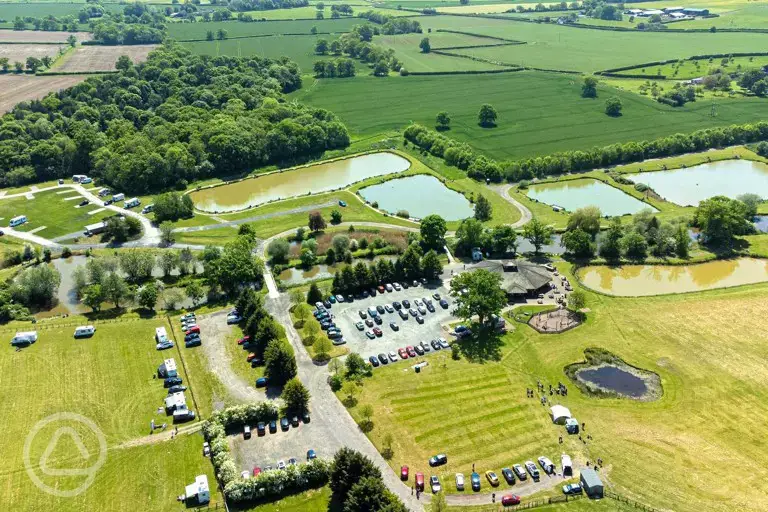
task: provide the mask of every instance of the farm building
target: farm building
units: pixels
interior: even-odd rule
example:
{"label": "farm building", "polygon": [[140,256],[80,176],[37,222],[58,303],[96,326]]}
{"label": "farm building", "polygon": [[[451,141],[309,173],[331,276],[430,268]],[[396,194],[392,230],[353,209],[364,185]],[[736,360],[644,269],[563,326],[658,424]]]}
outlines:
{"label": "farm building", "polygon": [[551,407],[551,415],[553,423],[558,424],[565,424],[566,420],[571,419],[571,414],[568,408],[561,405],[555,405]]}
{"label": "farm building", "polygon": [[501,287],[507,294],[510,300],[528,297],[533,298],[550,290],[551,274],[543,267],[537,264],[520,260],[511,260],[497,261],[487,260],[474,268],[483,268],[500,274],[502,279]]}
{"label": "farm building", "polygon": [[665,7],[667,8],[663,8],[663,11],[668,14],[675,13],[681,13],[684,11],[684,7]]}
{"label": "farm building", "polygon": [[195,501],[199,504],[206,504],[210,502],[210,493],[207,476],[205,475],[198,475],[196,478],[194,483],[186,486],[185,496],[185,500],[190,504]]}
{"label": "farm building", "polygon": [[586,494],[591,498],[603,498],[603,484],[596,471],[588,468],[582,470],[580,474],[580,483]]}
{"label": "farm building", "polygon": [[685,8],[682,12],[687,15],[692,16],[707,16],[709,15],[709,11],[708,9],[696,8]]}

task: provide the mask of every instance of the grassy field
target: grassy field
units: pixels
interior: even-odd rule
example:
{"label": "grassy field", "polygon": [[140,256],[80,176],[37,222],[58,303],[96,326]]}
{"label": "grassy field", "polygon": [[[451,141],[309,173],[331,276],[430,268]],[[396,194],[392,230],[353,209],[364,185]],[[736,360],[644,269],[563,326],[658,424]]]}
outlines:
{"label": "grassy field", "polygon": [[[210,463],[201,456],[202,439],[196,435],[154,445],[148,437],[150,419],[170,423],[165,415],[156,412],[166,394],[161,381],[152,378],[158,366],[166,357],[174,357],[179,365],[179,373],[191,389],[186,392],[191,408],[198,409],[191,397],[205,394],[205,379],[192,385],[181,361],[186,349],[158,352],[154,348],[154,327],[168,323],[162,318],[146,321],[130,315],[126,320],[95,323],[98,332],[93,338],[78,340],[72,338],[74,326],[88,321],[82,318],[40,322],[35,326],[41,338],[34,345],[17,353],[7,346],[0,354],[0,372],[7,378],[0,395],[4,408],[5,425],[0,441],[4,456],[0,466],[0,480],[6,491],[0,499],[0,508],[9,510],[13,508],[34,512],[51,510],[78,511],[105,507],[118,511],[135,510],[137,497],[141,497],[141,510],[162,512],[173,509],[176,497],[196,475],[204,472],[213,478]],[[58,412],[71,412],[90,418],[103,433],[108,447],[107,463],[97,472],[93,486],[80,496],[67,500],[56,498],[37,489],[24,470],[22,441],[40,420]],[[62,440],[48,458],[50,467],[82,467],[79,455],[71,442],[66,446]],[[54,423],[42,428],[30,446],[31,461],[39,460],[58,423]],[[64,423],[78,430],[87,450],[99,449],[96,436],[77,423]],[[78,477],[57,478],[42,476],[44,483],[69,488],[79,485]],[[1,330],[5,339],[11,338],[17,326],[9,325]],[[28,324],[17,327],[30,329]]]}
{"label": "grassy field", "polygon": [[249,23],[236,21],[189,23],[176,23],[168,25],[168,36],[176,40],[205,40],[208,31],[216,32],[220,29],[226,30],[229,38],[239,37],[290,34],[310,34],[311,27],[317,27],[318,32],[325,33],[340,33],[349,31],[355,25],[360,24],[361,19],[353,18],[345,18],[334,20],[308,20],[286,21],[253,22]]}
{"label": "grassy field", "polygon": [[735,73],[750,69],[763,68],[768,62],[768,56],[754,56],[752,57],[735,57],[723,63],[723,59],[709,59],[685,60],[664,65],[646,66],[640,66],[618,73],[622,74],[646,75],[650,78],[657,76],[663,76],[669,79],[686,80],[703,76],[709,74],[719,68],[728,73]]}
{"label": "grassy field", "polygon": [[[377,38],[375,43],[394,48],[400,61],[408,71],[431,72],[439,71],[478,70],[505,69],[504,67],[494,64],[432,53],[426,54],[420,51],[419,44],[426,34],[405,34],[407,35],[381,36]],[[433,33],[427,35],[434,50],[445,47],[483,45],[500,43],[504,41],[447,33]]]}
{"label": "grassy field", "polygon": [[[3,225],[7,225],[10,219],[18,215],[26,215],[28,219],[27,223],[15,229],[27,232],[41,227],[45,227],[35,233],[47,238],[52,238],[65,234],[83,230],[85,225],[94,223],[114,213],[108,210],[91,215],[87,214],[101,207],[93,204],[80,208],[76,208],[82,199],[77,192],[67,189],[63,189],[67,193],[57,194],[57,190],[35,193],[32,200],[22,197],[4,199],[0,198],[0,218]],[[66,202],[67,197],[78,197]]]}
{"label": "grassy field", "polygon": [[[484,154],[499,159],[510,159],[606,145],[617,142],[640,141],[715,126],[746,122],[763,119],[768,111],[768,102],[761,99],[719,100],[717,106],[718,117],[710,118],[711,102],[698,102],[676,109],[638,95],[608,87],[600,88],[598,100],[583,99],[580,95],[581,78],[566,75],[535,72],[519,72],[496,75],[391,77],[385,80],[368,77],[358,77],[352,80],[307,81],[303,89],[290,95],[298,100],[333,111],[342,118],[351,132],[359,136],[368,136],[406,127],[411,121],[434,127],[435,115],[442,110],[448,111],[452,119],[448,136],[468,143]],[[490,129],[478,127],[477,112],[483,103],[491,103],[499,113],[498,127]],[[623,116],[609,119],[604,113],[604,98],[618,96],[624,104]],[[369,91],[375,91],[377,102],[388,107],[379,109],[370,107]]]}
{"label": "grassy field", "polygon": [[[614,491],[658,508],[680,511],[717,510],[764,510],[768,505],[765,462],[760,426],[768,416],[765,388],[768,374],[763,364],[768,340],[761,319],[768,311],[764,298],[768,286],[762,285],[690,295],[628,299],[610,298],[587,292],[588,323],[558,336],[542,335],[519,323],[497,348],[465,346],[464,351],[475,355],[477,363],[437,356],[428,358],[430,365],[419,374],[396,367],[377,369],[365,383],[357,404],[374,404],[372,440],[381,449],[385,432],[394,435],[392,467],[409,464],[412,471],[427,470],[426,458],[438,452],[448,453],[449,463],[436,471],[447,483],[455,471],[469,473],[474,462],[479,470],[496,469],[544,454],[552,458],[565,451],[581,463],[601,457],[604,461],[603,479]],[[534,399],[525,398],[525,387],[535,387],[537,379],[552,384],[567,380],[562,367],[583,358],[583,350],[591,345],[608,349],[631,364],[660,373],[665,394],[658,402],[643,403],[617,399],[597,399],[584,396],[571,384],[569,396],[558,400],[570,409],[594,439],[585,444],[569,435],[558,445],[563,428],[552,425],[545,408]],[[729,477],[713,478],[711,468],[734,468]],[[357,417],[360,405],[349,411]]]}
{"label": "grassy field", "polygon": [[307,491],[303,493],[287,497],[270,503],[245,507],[230,506],[230,510],[237,512],[325,512],[329,510],[329,504],[331,500],[331,493],[328,487]]}
{"label": "grassy field", "polygon": [[460,50],[456,53],[512,64],[517,64],[538,68],[588,72],[652,61],[689,57],[695,54],[749,52],[765,46],[768,41],[768,34],[724,33],[695,33],[691,34],[669,33],[618,32],[570,28],[552,24],[540,24],[489,19],[448,16],[430,16],[421,20],[424,29],[452,29],[525,41],[530,44],[523,45]]}

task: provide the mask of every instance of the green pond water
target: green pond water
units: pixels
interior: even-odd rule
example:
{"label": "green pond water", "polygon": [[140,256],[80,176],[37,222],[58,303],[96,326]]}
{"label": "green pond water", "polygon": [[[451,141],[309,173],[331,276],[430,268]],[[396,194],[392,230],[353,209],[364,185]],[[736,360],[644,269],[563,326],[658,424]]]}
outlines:
{"label": "green pond water", "polygon": [[604,216],[618,216],[636,213],[644,209],[650,209],[656,211],[653,207],[631,196],[616,188],[594,179],[577,179],[560,182],[556,182],[530,186],[527,194],[529,198],[553,206],[559,206],[571,212],[583,207],[592,206],[597,206]]}
{"label": "green pond water", "polygon": [[762,163],[745,160],[726,160],[698,165],[693,167],[666,171],[644,172],[626,176],[637,183],[645,183],[666,200],[684,206],[697,206],[701,201],[714,196],[721,195],[733,198],[746,193],[754,193],[764,198],[768,197],[768,165]]}
{"label": "green pond water", "polygon": [[721,260],[692,265],[628,265],[616,268],[604,266],[587,267],[579,272],[580,280],[588,287],[601,292],[618,296],[648,296],[652,295],[693,292],[749,284],[759,283],[768,281],[768,260],[749,258],[739,258],[728,260]]}
{"label": "green pond water", "polygon": [[412,218],[423,218],[431,214],[437,214],[447,220],[461,220],[474,215],[474,211],[472,205],[463,195],[448,188],[439,180],[432,176],[426,175],[416,175],[409,177],[391,180],[384,183],[364,188],[359,191],[360,195],[368,202],[377,202],[379,208],[393,214],[401,210],[407,211]]}
{"label": "green pond water", "polygon": [[234,183],[193,192],[191,196],[198,209],[210,212],[223,212],[243,209],[272,201],[338,189],[368,178],[400,172],[409,168],[410,162],[404,158],[390,152],[382,152],[359,156],[282,172],[268,174]]}

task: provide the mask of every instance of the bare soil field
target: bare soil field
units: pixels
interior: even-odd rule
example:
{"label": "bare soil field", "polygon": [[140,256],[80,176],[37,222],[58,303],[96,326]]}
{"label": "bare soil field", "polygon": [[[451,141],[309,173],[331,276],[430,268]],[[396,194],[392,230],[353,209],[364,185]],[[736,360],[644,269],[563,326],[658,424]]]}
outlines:
{"label": "bare soil field", "polygon": [[54,65],[53,71],[60,72],[75,72],[114,71],[117,59],[122,55],[127,55],[134,63],[145,61],[148,54],[158,45],[128,45],[124,46],[86,46],[78,47],[75,52],[64,57],[59,64]]}
{"label": "bare soil field", "polygon": [[17,75],[10,74],[0,74],[0,114],[4,113],[10,110],[13,106],[22,101],[42,98],[49,92],[67,88],[77,84],[87,78],[87,75],[49,76]]}
{"label": "bare soil field", "polygon": [[4,29],[0,31],[0,42],[31,42],[60,42],[65,43],[70,35],[75,35],[78,42],[87,41],[92,39],[92,34],[88,32],[41,31],[26,30],[20,31]]}
{"label": "bare soil field", "polygon": [[59,48],[63,48],[65,45],[41,44],[4,44],[0,43],[0,58],[8,58],[12,68],[15,61],[25,63],[28,57],[34,57],[41,58],[47,55],[54,59],[58,54]]}

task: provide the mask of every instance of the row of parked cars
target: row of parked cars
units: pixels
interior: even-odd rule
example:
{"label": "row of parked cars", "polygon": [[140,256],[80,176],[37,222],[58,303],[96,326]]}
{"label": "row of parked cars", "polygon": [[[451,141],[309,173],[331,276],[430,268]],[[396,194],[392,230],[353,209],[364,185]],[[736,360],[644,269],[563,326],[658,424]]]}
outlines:
{"label": "row of parked cars", "polygon": [[182,329],[185,335],[185,347],[188,348],[199,346],[203,343],[200,336],[200,329],[196,322],[196,317],[195,313],[188,313],[181,316],[180,319]]}
{"label": "row of parked cars", "polygon": [[429,344],[423,341],[415,345],[399,348],[397,352],[393,351],[370,356],[368,360],[374,368],[382,365],[386,365],[397,361],[424,355],[432,350],[437,351],[450,348],[450,344],[443,337],[434,339]]}
{"label": "row of parked cars", "polygon": [[[252,473],[253,477],[256,477],[263,473],[274,470],[274,469],[281,470],[285,469],[288,466],[297,464],[298,462],[296,458],[290,457],[287,462],[284,460],[278,460],[275,466],[267,465],[263,468],[259,467],[254,467]],[[307,451],[306,458],[308,462],[317,458],[315,450],[311,449]],[[245,479],[249,478],[251,474],[247,471],[243,471],[240,476]]]}
{"label": "row of parked cars", "polygon": [[[327,336],[334,345],[341,345],[346,343],[341,330],[333,321],[333,316],[323,303],[317,302],[315,311],[313,314],[320,324],[321,329],[325,331]],[[339,296],[342,300],[343,303],[343,297]]]}
{"label": "row of parked cars", "polygon": [[[260,437],[266,435],[267,429],[268,429],[270,433],[277,433],[278,429],[278,420],[272,420],[269,422],[258,422],[256,427],[257,435]],[[299,416],[295,415],[290,418],[284,416],[279,421],[280,427],[282,431],[288,431],[292,425],[295,429],[300,425]],[[244,439],[250,439],[252,435],[252,431],[251,426],[246,424],[243,430],[243,435]],[[310,421],[310,416],[308,412],[306,412],[300,417],[304,424],[308,424]]]}
{"label": "row of parked cars", "polygon": [[[417,287],[420,285],[425,285],[428,281],[422,277],[421,281],[414,280],[410,286],[407,282],[399,283],[388,283],[380,285],[377,287],[362,291],[357,297],[359,299],[363,299],[371,297],[375,297],[379,294],[383,294],[387,292],[399,291],[411,287]],[[316,305],[322,304],[327,309],[331,309],[334,303],[349,303],[354,302],[355,296],[350,294],[348,295],[335,294],[321,302],[317,302]]]}
{"label": "row of parked cars", "polygon": [[[428,312],[435,313],[435,308],[432,299],[425,297],[421,299],[414,299],[413,304],[408,300],[396,301],[390,304],[371,306],[366,310],[359,310],[358,313],[362,321],[356,323],[356,328],[360,331],[365,331],[366,336],[370,339],[380,337],[384,334],[381,329],[375,326],[384,324],[383,315],[386,313],[397,313],[402,321],[407,321],[411,316],[420,324],[424,323],[424,317]],[[447,309],[449,305],[448,301],[440,297],[439,293],[435,293],[432,297],[440,304],[443,309]],[[388,324],[393,331],[399,331],[399,325],[393,321]],[[366,327],[371,328],[366,331]]]}

